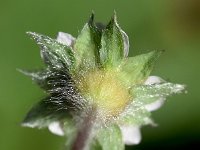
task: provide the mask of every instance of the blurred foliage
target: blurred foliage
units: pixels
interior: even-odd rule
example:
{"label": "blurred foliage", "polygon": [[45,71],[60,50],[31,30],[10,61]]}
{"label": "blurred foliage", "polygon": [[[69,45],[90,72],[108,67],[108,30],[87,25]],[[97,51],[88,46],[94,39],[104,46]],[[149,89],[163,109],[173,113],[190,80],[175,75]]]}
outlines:
{"label": "blurred foliage", "polygon": [[40,131],[36,129],[22,128],[20,122],[33,103],[44,97],[44,93],[28,78],[16,71],[16,68],[28,69],[34,67],[39,69],[42,65],[39,54],[39,48],[29,39],[25,33],[27,31],[33,31],[51,36],[56,37],[58,31],[64,31],[76,36],[88,18],[92,10],[95,12],[97,21],[107,22],[113,14],[113,10],[116,10],[120,24],[129,36],[130,40],[130,54],[134,55],[156,49],[166,49],[165,53],[160,59],[157,64],[153,74],[161,76],[167,80],[179,83],[185,83],[187,86],[188,94],[170,97],[165,106],[153,113],[153,119],[160,125],[155,128],[147,126],[142,129],[143,140],[141,144],[135,147],[127,147],[130,149],[167,149],[172,147],[176,147],[197,145],[200,140],[200,102],[199,87],[200,83],[198,79],[200,76],[200,71],[199,67],[200,63],[200,4],[199,0],[153,0],[149,1],[145,0],[108,1],[104,0],[83,1],[71,0],[20,0],[16,1],[12,0],[0,1],[0,66],[1,70],[0,75],[0,127],[1,131],[0,138],[0,150],[42,150],[46,149],[50,150],[61,149],[65,149],[63,144],[64,138],[53,135],[45,129]]}

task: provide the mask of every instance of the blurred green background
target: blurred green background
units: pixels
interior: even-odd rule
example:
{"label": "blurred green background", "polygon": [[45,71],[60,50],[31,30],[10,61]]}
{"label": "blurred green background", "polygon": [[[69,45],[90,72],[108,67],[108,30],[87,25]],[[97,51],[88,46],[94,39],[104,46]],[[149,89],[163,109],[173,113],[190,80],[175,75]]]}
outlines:
{"label": "blurred green background", "polygon": [[113,14],[113,10],[116,10],[119,22],[121,26],[129,36],[130,40],[130,56],[156,49],[165,49],[166,51],[158,62],[154,71],[152,74],[160,76],[167,80],[178,83],[183,83],[187,85],[188,94],[177,95],[169,98],[165,105],[160,109],[152,114],[155,121],[159,126],[155,128],[147,126],[142,128],[142,141],[140,145],[133,147],[127,147],[127,149],[143,150],[144,149],[162,149],[177,148],[194,145],[199,146],[200,140],[200,84],[199,80],[200,74],[200,0],[194,0],[126,0],[122,1],[106,0],[81,1],[75,0],[0,0],[0,98],[0,150],[60,150],[64,149],[64,139],[48,132],[47,129],[41,130],[20,127],[20,122],[31,106],[44,96],[44,93],[28,78],[16,71],[16,68],[21,68],[28,69],[42,67],[42,61],[40,60],[39,49],[33,41],[29,39],[25,32],[28,31],[33,31],[56,37],[58,31],[64,31],[76,36],[88,18],[92,10],[95,12],[97,21],[107,23],[110,18]]}

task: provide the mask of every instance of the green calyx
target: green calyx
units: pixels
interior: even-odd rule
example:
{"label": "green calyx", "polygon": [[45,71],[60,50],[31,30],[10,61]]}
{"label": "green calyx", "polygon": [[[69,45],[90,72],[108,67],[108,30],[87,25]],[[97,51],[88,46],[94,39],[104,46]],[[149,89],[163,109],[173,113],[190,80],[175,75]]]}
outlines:
{"label": "green calyx", "polygon": [[[84,102],[87,101],[99,110],[101,116],[118,116],[134,98],[136,94],[132,91],[132,87],[137,84],[142,84],[150,74],[155,62],[162,52],[163,51],[154,51],[134,57],[127,57],[129,46],[128,37],[118,24],[116,14],[112,18],[108,25],[99,27],[94,21],[94,15],[92,14],[88,22],[84,26],[77,38],[73,43],[73,45],[65,45],[47,36],[35,33],[29,32],[28,33],[36,42],[41,47],[41,56],[44,62],[48,66],[44,69],[39,71],[29,72],[23,72],[31,77],[41,87],[50,94],[49,107],[53,109],[59,109],[59,107],[65,108],[66,107],[68,111],[77,111],[67,108],[74,104],[80,110]],[[60,102],[56,102],[56,98],[64,93],[71,93],[69,92],[63,92],[69,89],[69,87],[75,91],[73,94],[69,94],[62,96],[65,98],[59,98]],[[36,118],[40,114],[30,112],[24,122],[30,122],[29,118]],[[33,111],[38,109],[36,106]],[[54,100],[55,104],[51,105]],[[58,116],[62,116],[61,112]],[[57,118],[56,116],[51,118]],[[44,103],[43,105],[48,105]]]}
{"label": "green calyx", "polygon": [[[92,149],[113,150],[123,150],[124,146],[122,138],[122,134],[119,126],[124,125],[128,126],[131,125],[136,126],[146,124],[151,122],[150,116],[150,112],[146,109],[145,105],[155,102],[160,98],[164,98],[174,93],[178,93],[184,89],[184,85],[163,82],[150,85],[144,84],[151,72],[156,61],[163,52],[162,50],[157,50],[153,51],[133,57],[128,57],[129,45],[128,37],[124,31],[118,26],[116,14],[112,17],[110,21],[105,27],[94,22],[94,14],[92,14],[89,20],[84,26],[77,38],[71,42],[71,45],[61,43],[57,40],[44,35],[31,32],[27,32],[36,42],[40,46],[42,59],[46,65],[44,69],[33,71],[21,71],[25,74],[29,76],[49,95],[30,110],[23,122],[23,126],[36,127],[47,127],[53,122],[59,122],[62,126],[63,131],[68,138],[67,144],[70,149],[79,129],[82,129],[78,126],[84,121],[85,115],[90,115],[90,113],[97,115],[91,122],[95,124],[93,128],[101,127],[91,135],[95,138],[89,143]],[[91,112],[95,107],[95,113]],[[102,125],[108,124],[107,128]]]}

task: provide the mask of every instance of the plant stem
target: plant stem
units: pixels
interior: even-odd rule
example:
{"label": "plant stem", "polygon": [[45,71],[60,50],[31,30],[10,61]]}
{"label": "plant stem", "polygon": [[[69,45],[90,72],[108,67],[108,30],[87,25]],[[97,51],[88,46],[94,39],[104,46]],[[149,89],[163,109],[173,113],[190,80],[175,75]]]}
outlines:
{"label": "plant stem", "polygon": [[93,123],[96,117],[96,114],[93,108],[90,114],[89,112],[88,115],[84,120],[81,127],[80,128],[74,142],[72,146],[72,150],[84,150],[88,143],[90,136],[91,131],[93,126]]}

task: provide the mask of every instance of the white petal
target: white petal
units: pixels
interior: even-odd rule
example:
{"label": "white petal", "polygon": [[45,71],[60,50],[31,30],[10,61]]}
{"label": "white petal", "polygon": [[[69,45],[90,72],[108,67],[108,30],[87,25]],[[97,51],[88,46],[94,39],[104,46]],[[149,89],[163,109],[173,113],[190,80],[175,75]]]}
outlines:
{"label": "white petal", "polygon": [[59,122],[54,122],[52,123],[48,126],[48,129],[53,133],[57,135],[63,136],[64,134],[63,130],[62,129]]}
{"label": "white petal", "polygon": [[122,134],[123,140],[126,145],[132,145],[139,144],[141,140],[141,138],[140,127],[138,126],[121,126],[120,128],[122,132]]}
{"label": "white petal", "polygon": [[165,81],[161,78],[157,76],[149,76],[145,82],[144,84],[147,85],[154,84],[158,84],[163,82]]}
{"label": "white petal", "polygon": [[70,47],[72,46],[75,39],[73,36],[67,33],[61,32],[59,32],[57,37],[57,41],[61,43]]}
{"label": "white petal", "polygon": [[165,98],[161,98],[157,100],[152,103],[145,105],[145,108],[149,111],[154,111],[160,108],[164,103]]}

